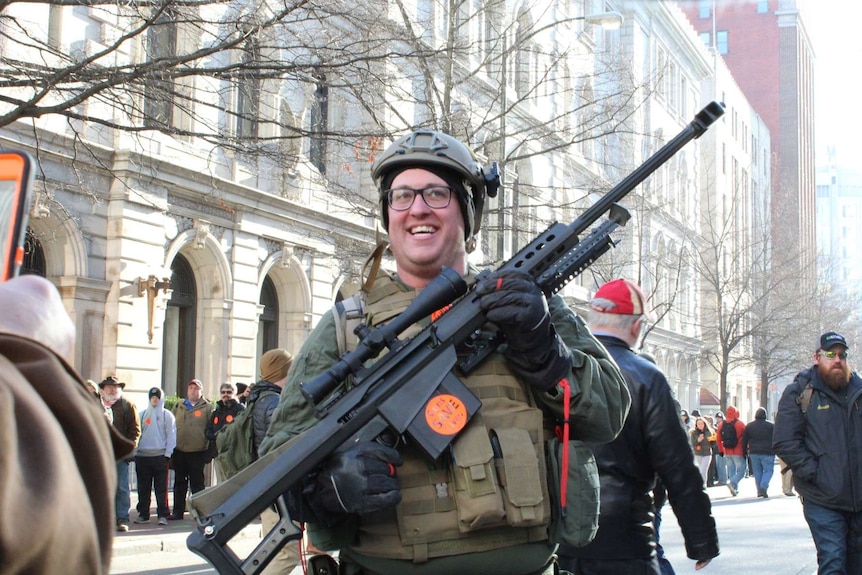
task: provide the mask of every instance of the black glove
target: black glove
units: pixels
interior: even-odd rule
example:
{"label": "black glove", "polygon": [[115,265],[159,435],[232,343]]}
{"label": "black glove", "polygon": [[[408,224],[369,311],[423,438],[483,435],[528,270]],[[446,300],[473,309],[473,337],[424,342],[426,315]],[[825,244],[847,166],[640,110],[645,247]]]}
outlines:
{"label": "black glove", "polygon": [[395,476],[395,467],[403,464],[403,458],[396,449],[374,442],[363,442],[355,445],[346,451],[335,454],[317,476],[315,500],[312,506],[317,508],[318,514],[321,509],[329,513],[352,513],[362,515],[396,506],[401,500],[400,484]]}
{"label": "black glove", "polygon": [[506,336],[508,343],[506,357],[509,365],[517,375],[531,385],[545,391],[549,390],[571,371],[571,362],[569,350],[558,337],[551,321],[546,298],[530,275],[516,270],[496,271],[477,284],[475,292],[480,296],[480,305],[489,321],[495,324]]}

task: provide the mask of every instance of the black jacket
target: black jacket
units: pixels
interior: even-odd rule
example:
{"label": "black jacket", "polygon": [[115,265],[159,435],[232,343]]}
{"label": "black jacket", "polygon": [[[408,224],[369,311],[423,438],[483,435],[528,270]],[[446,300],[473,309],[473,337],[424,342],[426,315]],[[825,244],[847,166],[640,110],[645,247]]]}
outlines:
{"label": "black jacket", "polygon": [[652,523],[653,506],[651,492],[658,476],[664,485],[683,534],[688,557],[695,560],[707,560],[719,554],[715,521],[711,514],[711,505],[698,469],[694,464],[688,435],[680,424],[680,418],[665,376],[655,365],[637,355],[619,338],[597,335],[621,369],[632,398],[631,408],[621,434],[611,443],[591,446],[599,468],[601,487],[601,511],[598,534],[593,542],[582,548],[564,547],[560,555],[599,559],[607,558],[620,559],[649,558],[654,551],[655,538]]}
{"label": "black jacket", "polygon": [[[862,510],[862,410],[859,405],[862,394],[862,380],[854,372],[845,392],[835,392],[826,385],[819,376],[817,365],[799,373],[783,393],[779,403],[775,424],[773,446],[777,455],[789,465],[793,472],[793,484],[803,499],[828,508],[856,512]],[[803,414],[797,399],[809,383],[813,389],[807,412]]]}
{"label": "black jacket", "polygon": [[774,424],[766,420],[767,413],[765,409],[761,407],[756,411],[755,420],[746,425],[745,429],[742,436],[742,442],[743,454],[774,455],[773,446],[772,448]]}
{"label": "black jacket", "polygon": [[217,433],[227,424],[233,421],[236,417],[238,413],[244,410],[244,406],[234,399],[230,399],[226,403],[223,399],[216,402],[210,420],[207,425],[205,431],[206,437],[211,440],[215,440]]}
{"label": "black jacket", "polygon": [[253,403],[252,409],[253,441],[255,452],[257,452],[259,445],[265,436],[274,411],[279,402],[282,388],[271,383],[265,380],[261,380],[253,386],[248,399],[248,404]]}

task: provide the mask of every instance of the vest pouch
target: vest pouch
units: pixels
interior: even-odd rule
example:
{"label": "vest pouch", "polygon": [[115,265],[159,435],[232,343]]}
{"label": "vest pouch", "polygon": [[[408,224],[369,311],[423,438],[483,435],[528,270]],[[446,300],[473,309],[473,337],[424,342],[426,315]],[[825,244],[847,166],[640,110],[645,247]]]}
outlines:
{"label": "vest pouch", "polygon": [[598,529],[600,506],[600,485],[598,469],[592,452],[582,441],[569,441],[569,460],[565,511],[561,505],[561,490],[562,442],[555,437],[547,442],[547,451],[552,513],[550,536],[552,542],[563,543],[576,547],[584,546],[593,540]]}
{"label": "vest pouch", "polygon": [[459,527],[460,532],[465,533],[491,525],[503,524],[505,513],[502,496],[494,470],[494,456],[488,432],[480,418],[462,432],[455,442],[452,449],[453,461],[452,470]]}
{"label": "vest pouch", "polygon": [[495,465],[503,494],[504,506],[508,523],[515,527],[527,527],[547,524],[549,510],[545,503],[542,486],[543,477],[540,473],[540,466],[536,451],[528,431],[521,428],[493,429],[492,440],[492,447],[496,450]]}

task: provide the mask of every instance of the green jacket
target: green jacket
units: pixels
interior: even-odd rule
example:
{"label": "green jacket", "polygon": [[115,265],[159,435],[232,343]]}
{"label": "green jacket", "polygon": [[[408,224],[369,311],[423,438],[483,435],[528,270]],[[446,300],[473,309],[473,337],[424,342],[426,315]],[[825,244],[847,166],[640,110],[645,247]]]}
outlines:
{"label": "green jacket", "polygon": [[[630,397],[619,370],[604,348],[589,332],[583,322],[566,306],[561,298],[553,297],[548,304],[557,332],[570,348],[572,357],[571,435],[573,439],[595,442],[609,442],[621,431],[630,403]],[[339,360],[340,354],[336,334],[337,327],[332,311],[325,314],[296,357],[266,437],[259,448],[262,455],[314,425],[317,420],[313,411],[300,392],[299,383],[314,378]],[[537,539],[524,547],[510,538],[511,551],[501,554],[497,550],[489,556],[496,560],[505,555],[507,564],[520,555],[524,561],[524,572],[530,572],[541,567],[553,551],[553,543]],[[547,413],[555,414],[557,420],[562,419],[562,394],[532,391],[535,403]],[[325,535],[329,540],[319,542],[326,548],[343,548],[344,554],[349,552],[342,544],[351,539],[349,524]],[[397,573],[402,566],[410,573],[409,561],[384,559],[384,563],[373,568],[382,572]],[[429,573],[451,572],[450,557],[440,555],[441,549],[437,549],[436,565]],[[477,557],[487,566],[489,557],[484,553],[470,552],[468,556],[461,555],[458,561],[471,560]],[[402,307],[387,308],[384,298],[382,314],[387,317]],[[396,281],[395,285],[404,293],[413,291]],[[391,299],[405,305],[404,297],[389,295]],[[414,545],[407,540],[402,540],[402,545]],[[401,470],[403,475],[407,467],[405,453],[405,468]],[[504,361],[501,355],[495,362]],[[365,554],[365,560],[372,560]],[[385,537],[379,530],[378,535]]]}
{"label": "green jacket", "polygon": [[[561,297],[555,296],[549,300],[549,307],[557,333],[569,347],[572,355],[571,437],[585,442],[600,443],[612,441],[621,430],[629,409],[630,397],[623,379],[615,363],[604,348],[591,334],[582,319],[567,307]],[[296,356],[266,436],[260,446],[260,454],[263,455],[315,424],[317,420],[314,410],[301,393],[299,383],[310,380],[324,372],[339,360],[340,354],[338,349],[334,316],[331,310],[325,313]],[[535,395],[561,419],[562,415],[562,398],[543,393]]]}
{"label": "green jacket", "polygon": [[209,441],[206,436],[206,427],[211,418],[213,405],[203,398],[196,405],[191,406],[187,399],[177,403],[172,410],[176,420],[177,437],[176,442],[176,449],[183,452],[193,452],[206,451],[209,446]]}

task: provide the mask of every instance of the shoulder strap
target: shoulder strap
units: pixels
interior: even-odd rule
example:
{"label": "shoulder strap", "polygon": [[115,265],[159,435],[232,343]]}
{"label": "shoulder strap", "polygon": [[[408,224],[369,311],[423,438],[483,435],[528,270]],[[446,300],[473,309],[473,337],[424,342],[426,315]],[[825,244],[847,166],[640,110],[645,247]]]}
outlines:
{"label": "shoulder strap", "polygon": [[333,312],[338,349],[340,355],[348,351],[348,338],[352,336],[355,330],[362,322],[366,314],[366,306],[367,294],[372,290],[380,269],[383,255],[389,244],[378,239],[375,249],[365,262],[362,269],[362,280],[360,290],[348,298],[336,303],[333,307]]}
{"label": "shoulder strap", "polygon": [[808,382],[796,400],[797,403],[800,407],[802,413],[804,416],[807,412],[811,399],[813,392],[813,387],[810,382]]}
{"label": "shoulder strap", "polygon": [[348,339],[353,333],[357,326],[361,324],[365,316],[366,296],[364,291],[359,291],[352,296],[335,304],[333,308],[333,313],[335,324],[335,329],[339,355],[345,353],[348,349]]}

